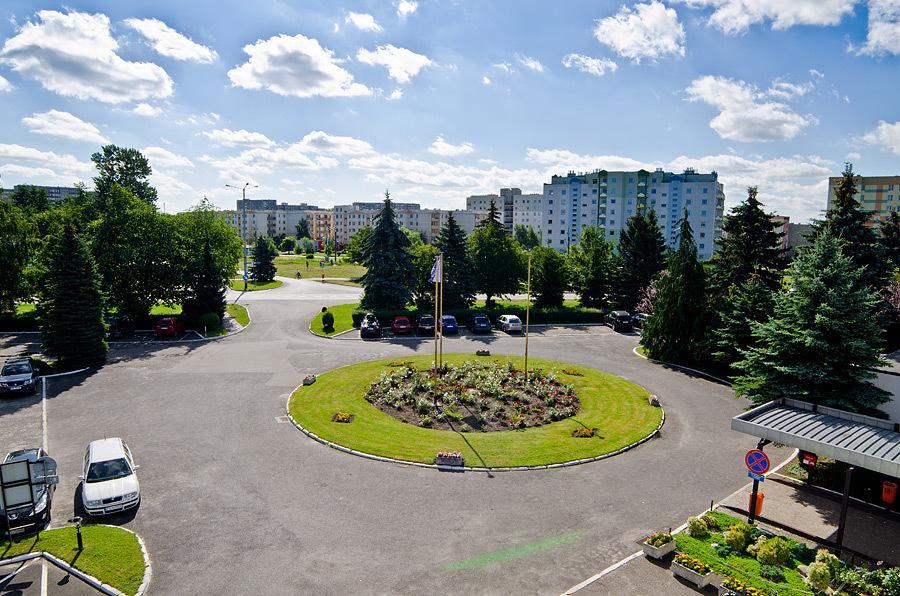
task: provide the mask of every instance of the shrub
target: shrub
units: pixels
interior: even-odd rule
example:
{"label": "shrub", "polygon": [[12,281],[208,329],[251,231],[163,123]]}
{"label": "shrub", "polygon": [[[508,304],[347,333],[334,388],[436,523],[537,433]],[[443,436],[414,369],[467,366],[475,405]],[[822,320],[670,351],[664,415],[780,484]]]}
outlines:
{"label": "shrub", "polygon": [[726,559],[732,555],[737,554],[726,544],[722,544],[718,543],[713,545],[713,549],[720,558]]}
{"label": "shrub", "polygon": [[724,541],[735,553],[739,554],[744,552],[750,541],[750,528],[748,524],[739,521],[728,528],[724,534]]}
{"label": "shrub", "polygon": [[815,560],[816,551],[802,543],[798,542],[792,542],[790,548],[790,557],[802,563],[807,565]]}
{"label": "shrub", "polygon": [[765,564],[760,565],[760,576],[776,583],[784,580],[784,575],[782,570],[778,565]]}
{"label": "shrub", "polygon": [[667,532],[656,532],[647,537],[645,543],[651,546],[658,548],[668,543],[672,542],[673,538],[671,534]]}
{"label": "shrub", "polygon": [[717,531],[720,529],[718,521],[712,514],[706,513],[701,518],[707,527],[711,531]]}
{"label": "shrub", "polygon": [[891,592],[882,591],[883,574],[878,571],[871,571],[861,568],[849,568],[840,572],[836,577],[838,583],[843,585],[842,592],[853,594],[879,595],[884,593],[891,594]]}
{"label": "shrub", "polygon": [[788,542],[780,537],[775,537],[767,540],[763,539],[759,547],[756,557],[759,562],[764,565],[773,565],[782,564],[786,562],[790,556],[790,546]]}
{"label": "shrub", "polygon": [[198,322],[199,326],[208,331],[218,330],[221,326],[221,319],[216,313],[210,312],[204,314],[199,317]]}
{"label": "shrub", "polygon": [[809,564],[806,580],[807,584],[817,592],[824,592],[828,589],[831,579],[831,575],[827,564],[823,562],[817,561]]}
{"label": "shrub", "polygon": [[416,410],[421,414],[427,414],[430,410],[432,404],[428,400],[420,398],[416,402]]}
{"label": "shrub", "polygon": [[688,517],[688,532],[691,537],[698,538],[702,538],[708,536],[709,532],[705,523],[700,519],[696,517]]}
{"label": "shrub", "polygon": [[349,423],[353,420],[353,415],[347,412],[339,411],[333,415],[332,420],[333,422],[344,423]]}
{"label": "shrub", "polygon": [[882,586],[887,594],[900,594],[900,567],[895,567],[885,571],[882,577]]}
{"label": "shrub", "polygon": [[431,427],[433,423],[432,419],[427,415],[421,415],[420,418],[419,424],[423,427]]}
{"label": "shrub", "polygon": [[843,562],[835,555],[824,549],[819,549],[815,558],[815,562],[825,564],[828,568],[830,577],[834,578],[837,577],[844,567]]}
{"label": "shrub", "polygon": [[755,558],[757,558],[760,547],[766,542],[766,538],[764,536],[760,536],[752,543],[748,546],[746,550],[747,554]]}
{"label": "shrub", "polygon": [[[590,438],[595,436],[595,429],[591,428],[582,428],[577,429],[572,432],[572,436],[576,438]],[[552,412],[551,415],[552,418]]]}
{"label": "shrub", "polygon": [[334,315],[330,311],[326,311],[322,316],[322,325],[324,329],[330,329],[334,328]]}

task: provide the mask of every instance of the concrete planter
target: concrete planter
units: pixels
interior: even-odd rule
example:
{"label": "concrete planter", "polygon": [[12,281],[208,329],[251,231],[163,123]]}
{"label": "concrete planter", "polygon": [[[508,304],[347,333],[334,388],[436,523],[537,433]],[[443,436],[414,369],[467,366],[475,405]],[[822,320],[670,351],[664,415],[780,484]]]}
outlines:
{"label": "concrete planter", "polygon": [[462,467],[464,464],[464,460],[462,456],[457,457],[449,456],[437,456],[435,459],[435,465],[440,466],[447,466]]}
{"label": "concrete planter", "polygon": [[646,556],[658,560],[663,558],[675,550],[676,546],[675,539],[658,547],[653,546],[644,542],[641,543],[642,550]]}
{"label": "concrete planter", "polygon": [[739,594],[731,589],[720,585],[718,588],[718,596],[739,596]]}
{"label": "concrete planter", "polygon": [[703,576],[686,567],[673,561],[671,568],[674,576],[684,579],[693,584],[698,588],[703,589],[709,584],[712,574],[711,570]]}

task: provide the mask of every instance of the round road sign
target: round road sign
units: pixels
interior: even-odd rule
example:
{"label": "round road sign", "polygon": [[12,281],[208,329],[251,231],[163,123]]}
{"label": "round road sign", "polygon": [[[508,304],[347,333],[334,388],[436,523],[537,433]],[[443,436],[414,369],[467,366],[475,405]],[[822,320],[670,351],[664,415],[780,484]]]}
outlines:
{"label": "round road sign", "polygon": [[761,450],[754,449],[747,452],[745,456],[745,463],[748,469],[753,473],[761,475],[766,473],[769,469],[770,465],[770,461],[767,455]]}

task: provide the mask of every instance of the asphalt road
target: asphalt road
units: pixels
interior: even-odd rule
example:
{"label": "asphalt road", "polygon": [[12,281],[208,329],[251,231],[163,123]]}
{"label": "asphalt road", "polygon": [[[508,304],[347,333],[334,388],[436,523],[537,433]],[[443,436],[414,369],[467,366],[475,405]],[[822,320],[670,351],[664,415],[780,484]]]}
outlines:
{"label": "asphalt road", "polygon": [[[558,594],[636,550],[635,541],[653,529],[676,525],[745,484],[742,456],[754,439],[731,431],[728,421],[745,407],[726,387],[653,364],[631,353],[638,337],[613,333],[605,327],[547,329],[531,337],[530,354],[587,365],[625,377],[658,394],[668,417],[660,438],[612,459],[566,469],[507,473],[449,473],[367,460],[333,450],[310,440],[283,419],[287,397],[305,375],[369,359],[432,352],[428,340],[360,341],[353,334],[330,340],[310,335],[307,323],[322,305],[356,301],[357,288],[290,279],[282,288],[241,296],[253,316],[250,328],[235,336],[206,344],[134,346],[114,350],[114,362],[93,374],[51,381],[47,403],[49,452],[58,459],[61,478],[54,505],[54,524],[66,522],[76,506],[80,461],[89,440],[119,435],[129,443],[138,463],[143,503],[136,513],[114,520],[143,535],[155,568],[150,593],[325,594],[372,593]],[[40,443],[41,400],[24,399],[0,402],[0,450]],[[444,352],[471,352],[486,345],[495,354],[521,354],[522,338],[496,333],[485,339],[445,339]],[[786,455],[770,449],[776,461]]]}

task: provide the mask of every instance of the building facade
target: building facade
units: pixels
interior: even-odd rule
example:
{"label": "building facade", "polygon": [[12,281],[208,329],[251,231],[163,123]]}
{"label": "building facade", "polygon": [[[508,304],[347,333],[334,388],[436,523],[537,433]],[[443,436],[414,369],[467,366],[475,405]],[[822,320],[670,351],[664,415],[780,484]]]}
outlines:
{"label": "building facade", "polygon": [[[855,198],[861,203],[863,210],[870,213],[870,224],[878,223],[885,220],[892,211],[900,211],[900,175],[895,176],[855,176],[857,194]],[[840,185],[841,177],[829,177],[828,188],[827,208],[831,210],[835,196],[835,189]]]}
{"label": "building facade", "polygon": [[507,232],[512,233],[514,222],[515,204],[516,198],[522,196],[522,191],[518,188],[502,188],[499,195],[495,194],[481,195],[473,195],[466,198],[466,211],[477,212],[488,212],[490,207],[491,202],[493,202],[500,215],[502,225]]}
{"label": "building facade", "polygon": [[[34,188],[41,189],[45,191],[51,203],[64,201],[67,199],[76,197],[78,193],[79,189],[75,187],[43,186],[38,185],[24,185],[27,186],[33,186]],[[7,189],[0,191],[0,197],[5,199],[12,195],[13,189]]]}
{"label": "building facade", "polygon": [[647,209],[654,211],[667,244],[671,249],[678,246],[678,225],[685,212],[692,227],[700,259],[709,259],[715,250],[716,240],[721,236],[724,217],[724,190],[716,172],[701,174],[690,168],[679,174],[660,170],[616,171],[599,170],[588,173],[571,172],[564,176],[553,176],[550,183],[544,184],[542,239],[544,244],[563,252],[578,241],[584,228],[591,225],[602,228],[609,241],[616,242],[630,217]]}
{"label": "building facade", "polygon": [[772,222],[778,226],[774,229],[779,236],[778,246],[783,254],[787,254],[788,246],[790,223],[790,219],[789,216],[773,215],[771,217]]}
{"label": "building facade", "polygon": [[229,211],[224,214],[225,221],[235,228],[246,241],[250,242],[261,236],[295,235],[298,223],[302,220],[313,217],[310,221],[310,231],[313,232],[314,215],[324,211],[317,207],[303,203],[296,205],[280,203],[273,199],[247,199],[246,201],[239,199],[236,203],[236,208],[234,212]]}
{"label": "building facade", "polygon": [[512,223],[513,229],[519,225],[533,228],[540,236],[542,232],[544,220],[544,198],[543,194],[520,194],[513,197],[513,208]]}
{"label": "building facade", "polygon": [[[433,209],[422,209],[420,205],[415,203],[393,203],[398,224],[412,231],[421,233],[427,242],[433,242],[452,213],[459,226],[468,233],[472,232],[479,223],[488,217],[486,212],[481,212]],[[357,232],[364,227],[371,227],[378,212],[383,207],[382,203],[352,203],[354,204],[335,206],[332,212],[334,233],[336,241],[339,245],[346,245]]]}

